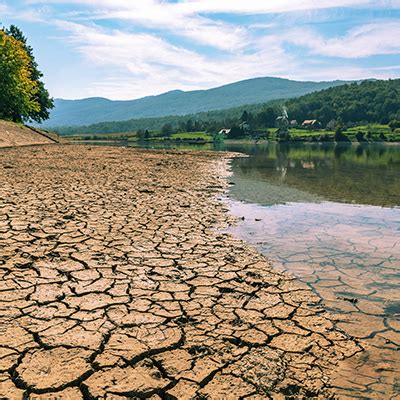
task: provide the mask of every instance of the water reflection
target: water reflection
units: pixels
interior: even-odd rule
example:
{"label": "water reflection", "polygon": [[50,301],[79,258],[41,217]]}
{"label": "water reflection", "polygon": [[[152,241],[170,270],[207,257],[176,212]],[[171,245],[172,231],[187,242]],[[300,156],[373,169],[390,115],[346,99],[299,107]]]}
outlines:
{"label": "water reflection", "polygon": [[317,201],[326,200],[350,203],[384,206],[400,206],[400,145],[374,144],[286,144],[268,143],[252,144],[216,143],[202,144],[174,143],[166,142],[113,142],[85,142],[89,144],[112,145],[153,149],[163,149],[217,151],[230,151],[244,153],[252,157],[235,159],[232,163],[234,183],[238,183],[232,190],[233,195],[239,199],[266,205],[296,201]]}
{"label": "water reflection", "polygon": [[[272,204],[293,201],[327,200],[340,202],[386,206],[396,206],[400,204],[400,147],[396,146],[374,145],[293,145],[272,144],[265,146],[254,146],[250,153],[253,157],[234,160],[232,167],[235,183],[240,183],[231,191],[237,198],[262,204]],[[278,199],[270,196],[263,197],[258,187],[253,182],[265,182],[270,186],[270,190],[282,193]]]}
{"label": "water reflection", "polygon": [[253,244],[263,253],[273,259],[275,267],[295,274],[323,299],[325,306],[338,316],[338,326],[364,343],[366,351],[345,364],[334,377],[333,382],[339,397],[360,398],[394,398],[400,394],[400,210],[400,146],[299,146],[269,145],[251,149],[252,157],[232,161],[232,185],[230,191],[230,208],[234,214],[245,219],[229,231]]}

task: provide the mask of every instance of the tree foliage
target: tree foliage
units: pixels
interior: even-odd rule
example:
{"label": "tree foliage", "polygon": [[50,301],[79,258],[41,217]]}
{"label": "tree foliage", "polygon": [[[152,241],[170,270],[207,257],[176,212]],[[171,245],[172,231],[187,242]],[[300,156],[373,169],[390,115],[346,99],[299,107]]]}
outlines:
{"label": "tree foliage", "polygon": [[400,119],[393,119],[388,123],[390,124],[388,124],[391,130],[394,131],[396,129],[400,128]]}
{"label": "tree foliage", "polygon": [[38,103],[35,98],[38,90],[37,83],[31,78],[30,59],[23,46],[22,43],[0,30],[0,118],[16,121],[20,121],[24,118],[28,118],[33,113],[38,112],[40,108]]}
{"label": "tree foliage", "polygon": [[162,127],[161,131],[164,136],[169,136],[173,134],[171,133],[175,132],[173,130],[173,128],[171,124],[166,124]]}
{"label": "tree foliage", "polygon": [[373,123],[379,123],[386,124],[393,119],[400,119],[400,79],[395,80],[372,80],[349,84],[344,85],[308,94],[299,98],[286,101],[289,112],[290,118],[300,121],[307,119],[318,119],[324,127],[333,119],[341,119],[344,124]]}
{"label": "tree foliage", "polygon": [[41,122],[49,118],[49,111],[54,105],[44,84],[41,79],[44,75],[39,71],[37,62],[35,60],[32,47],[27,44],[27,41],[22,32],[15,26],[11,25],[9,29],[0,30],[0,118],[6,119],[10,119],[14,121],[31,120]]}

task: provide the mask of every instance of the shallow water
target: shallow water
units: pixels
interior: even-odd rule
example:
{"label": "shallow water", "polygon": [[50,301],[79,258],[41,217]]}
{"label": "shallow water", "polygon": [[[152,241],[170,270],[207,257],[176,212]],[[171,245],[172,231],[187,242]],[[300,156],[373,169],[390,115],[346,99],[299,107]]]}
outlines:
{"label": "shallow water", "polygon": [[356,358],[342,370],[334,380],[337,392],[342,398],[361,396],[365,398],[390,398],[400,394],[400,173],[400,147],[371,145],[367,146],[325,147],[301,145],[292,146],[273,145],[251,150],[251,157],[233,160],[229,204],[232,212],[240,218],[240,223],[229,231],[255,246],[274,261],[276,267],[294,274],[309,285],[323,300],[326,308],[338,316],[338,326],[365,343],[366,351],[362,358]]}

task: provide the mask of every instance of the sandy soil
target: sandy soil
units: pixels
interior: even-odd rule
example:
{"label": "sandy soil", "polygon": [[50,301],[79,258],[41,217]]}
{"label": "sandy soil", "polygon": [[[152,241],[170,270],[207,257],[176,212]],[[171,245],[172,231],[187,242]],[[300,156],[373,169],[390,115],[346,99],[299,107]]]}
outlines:
{"label": "sandy soil", "polygon": [[248,245],[216,230],[231,222],[222,203],[215,198],[225,189],[227,156],[215,153],[150,152],[119,148],[56,145],[0,150],[0,399],[125,399],[132,398],[195,399],[330,398],[330,375],[340,361],[361,351],[361,347],[337,328],[334,319],[321,308],[318,297],[296,280],[273,269],[269,262]]}

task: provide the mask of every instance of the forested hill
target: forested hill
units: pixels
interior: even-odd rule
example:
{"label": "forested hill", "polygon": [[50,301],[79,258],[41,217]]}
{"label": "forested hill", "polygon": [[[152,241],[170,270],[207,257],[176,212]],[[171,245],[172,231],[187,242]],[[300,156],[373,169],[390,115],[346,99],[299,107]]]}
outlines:
{"label": "forested hill", "polygon": [[324,90],[289,100],[278,100],[265,103],[248,105],[222,110],[218,110],[180,116],[170,116],[150,118],[135,119],[124,121],[98,123],[87,126],[58,128],[57,132],[64,134],[94,134],[120,132],[134,132],[140,130],[160,130],[163,126],[168,125],[176,132],[207,130],[214,133],[223,127],[230,127],[240,124],[245,119],[250,124],[252,129],[262,129],[274,127],[276,117],[282,114],[282,106],[286,105],[290,120],[296,120],[300,123],[306,119],[316,119],[321,122],[323,128],[331,121],[335,121],[334,125],[340,121],[346,125],[369,123],[381,123],[386,124],[392,120],[400,120],[400,79],[395,80],[384,80],[364,81],[360,83],[347,84],[337,87]]}
{"label": "forested hill", "polygon": [[286,101],[286,105],[288,110],[290,119],[295,119],[299,121],[306,119],[318,119],[324,127],[330,120],[339,118],[345,123],[379,123],[386,124],[391,120],[396,119],[400,119],[400,79],[393,80],[372,80],[343,85],[338,87],[331,88]]}
{"label": "forested hill", "polygon": [[[209,130],[210,132],[218,130],[222,127],[228,127],[238,123],[238,120],[244,111],[250,112],[255,115],[260,112],[267,106],[264,102],[259,104],[247,105],[226,109],[182,115],[172,115],[160,117],[134,119],[121,121],[109,121],[101,122],[84,126],[72,126],[56,127],[55,129],[60,135],[115,133],[122,133],[149,130],[157,131],[166,125],[171,125],[174,129],[178,129],[188,131],[187,126],[192,124],[193,129],[198,130]],[[276,110],[281,107],[276,104],[281,104],[280,100],[268,102],[268,105],[275,105]]]}
{"label": "forested hill", "polygon": [[55,108],[51,113],[50,119],[42,125],[46,127],[73,126],[84,125],[107,121],[119,121],[149,117],[156,117],[172,115],[181,115],[216,110],[226,109],[247,104],[265,103],[271,100],[291,98],[345,83],[344,81],[319,82],[302,82],[279,78],[266,77],[246,80],[211,89],[185,92],[177,90],[169,92],[156,96],[152,96],[130,101],[113,101],[102,98],[91,98],[79,100],[68,100],[56,99]]}

